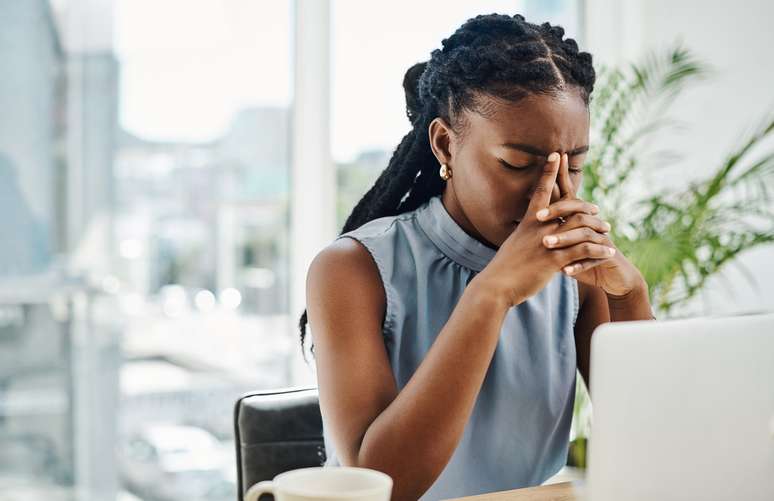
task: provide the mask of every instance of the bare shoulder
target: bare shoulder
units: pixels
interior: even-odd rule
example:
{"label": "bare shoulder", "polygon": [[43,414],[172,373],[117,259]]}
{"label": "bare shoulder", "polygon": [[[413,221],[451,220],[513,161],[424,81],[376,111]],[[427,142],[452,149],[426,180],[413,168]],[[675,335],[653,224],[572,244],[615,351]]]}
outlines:
{"label": "bare shoulder", "polygon": [[608,306],[607,296],[604,290],[599,287],[583,283],[579,281],[578,284],[579,306],[579,311],[575,326],[576,335],[589,338],[594,329],[600,324],[611,321]]}
{"label": "bare shoulder", "polygon": [[582,312],[584,309],[584,305],[586,305],[587,309],[595,305],[597,306],[602,305],[607,305],[606,294],[601,288],[578,281],[578,285],[579,307]]}
{"label": "bare shoulder", "polygon": [[376,317],[381,323],[386,305],[386,299],[384,289],[378,269],[371,255],[362,243],[352,238],[340,238],[335,241],[318,253],[310,265],[306,282],[307,302],[311,325],[317,318],[327,323],[335,317],[340,321],[347,318],[359,324],[372,322]]}
{"label": "bare shoulder", "polygon": [[316,265],[323,264],[327,266],[339,266],[347,264],[351,264],[356,267],[363,267],[368,268],[372,267],[376,271],[376,267],[370,254],[363,244],[353,238],[339,238],[320,251],[315,258],[310,269]]}
{"label": "bare shoulder", "polygon": [[577,281],[579,301],[579,305],[582,309],[582,307],[585,301],[586,296],[588,292],[588,288],[589,286],[582,282]]}
{"label": "bare shoulder", "polygon": [[587,386],[590,391],[590,378],[591,339],[594,331],[599,325],[610,321],[607,299],[605,291],[598,287],[578,282],[580,308],[574,330],[577,358],[577,366]]}

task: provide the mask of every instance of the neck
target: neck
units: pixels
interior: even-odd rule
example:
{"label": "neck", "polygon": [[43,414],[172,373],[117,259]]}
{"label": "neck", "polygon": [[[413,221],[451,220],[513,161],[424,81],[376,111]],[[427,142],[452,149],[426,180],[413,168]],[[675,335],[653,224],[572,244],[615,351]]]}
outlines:
{"label": "neck", "polygon": [[448,181],[442,193],[441,200],[446,210],[455,222],[470,236],[488,247],[495,250],[499,248],[486,240],[475,228],[466,215],[454,192],[453,187]]}

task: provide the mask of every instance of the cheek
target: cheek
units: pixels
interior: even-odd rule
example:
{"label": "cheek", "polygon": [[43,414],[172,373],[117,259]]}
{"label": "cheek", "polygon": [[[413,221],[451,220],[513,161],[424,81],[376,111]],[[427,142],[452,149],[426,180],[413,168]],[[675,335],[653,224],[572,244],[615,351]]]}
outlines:
{"label": "cheek", "polygon": [[454,178],[454,190],[456,195],[466,211],[467,216],[484,237],[493,242],[499,235],[502,215],[513,213],[512,205],[514,198],[513,181],[514,177],[510,176],[503,169],[479,163],[465,170],[463,175]]}
{"label": "cheek", "polygon": [[485,219],[491,214],[496,204],[498,197],[498,183],[495,176],[488,175],[484,172],[470,172],[463,178],[458,179],[454,187],[458,198],[469,208],[475,210],[475,218],[479,219],[478,224],[482,224],[481,218]]}
{"label": "cheek", "polygon": [[478,161],[475,157],[471,158],[462,157],[464,167],[460,168],[462,175],[457,177],[455,187],[455,191],[461,196],[464,191],[468,199],[477,198],[492,198],[503,181],[501,174],[491,165]]}
{"label": "cheek", "polygon": [[503,175],[494,175],[489,191],[489,209],[490,223],[499,229],[504,224],[509,224],[514,219],[522,217],[524,212],[529,204],[533,186],[533,177],[527,173],[511,173],[503,170]]}

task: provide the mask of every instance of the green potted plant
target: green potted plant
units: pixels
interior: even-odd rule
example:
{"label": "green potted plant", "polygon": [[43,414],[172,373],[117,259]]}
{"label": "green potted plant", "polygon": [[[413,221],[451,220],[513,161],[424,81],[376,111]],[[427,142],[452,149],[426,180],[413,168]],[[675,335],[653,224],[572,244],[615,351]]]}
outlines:
{"label": "green potted plant", "polygon": [[[600,206],[602,217],[612,224],[611,239],[643,274],[649,286],[651,302],[658,318],[668,318],[701,291],[709,278],[722,272],[724,266],[745,251],[774,241],[774,207],[769,192],[774,190],[774,151],[766,149],[766,142],[774,133],[774,113],[769,113],[746,136],[707,176],[684,187],[664,189],[654,193],[639,193],[648,172],[656,172],[678,159],[672,152],[653,152],[647,140],[657,131],[679,127],[681,123],[667,116],[668,108],[689,84],[707,78],[712,71],[679,43],[663,54],[650,53],[639,63],[623,68],[601,67],[591,109],[591,143],[579,196]],[[586,467],[586,439],[589,433],[590,401],[584,385],[578,382],[574,416],[575,439],[571,442],[568,465]]]}

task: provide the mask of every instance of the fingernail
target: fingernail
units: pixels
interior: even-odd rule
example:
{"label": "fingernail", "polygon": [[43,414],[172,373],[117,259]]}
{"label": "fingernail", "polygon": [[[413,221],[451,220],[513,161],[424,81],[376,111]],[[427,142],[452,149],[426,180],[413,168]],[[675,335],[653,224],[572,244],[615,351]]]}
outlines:
{"label": "fingernail", "polygon": [[569,265],[565,267],[564,268],[565,273],[569,274],[573,274],[572,273],[574,269],[574,265]]}
{"label": "fingernail", "polygon": [[608,252],[611,256],[615,254],[615,249],[611,247],[609,247],[608,250]]}
{"label": "fingernail", "polygon": [[611,226],[607,221],[603,222],[607,232],[611,230]]}
{"label": "fingernail", "polygon": [[549,245],[553,245],[557,243],[558,242],[558,238],[556,236],[552,235],[545,237],[545,242]]}
{"label": "fingernail", "polygon": [[539,219],[543,219],[547,217],[549,213],[548,209],[540,209],[536,214],[536,215],[538,218]]}
{"label": "fingernail", "polygon": [[599,208],[596,204],[592,204],[592,210],[594,214],[598,213],[599,212]]}
{"label": "fingernail", "polygon": [[559,158],[559,154],[556,152],[552,152],[548,157],[548,161],[550,162],[554,162],[555,161]]}

